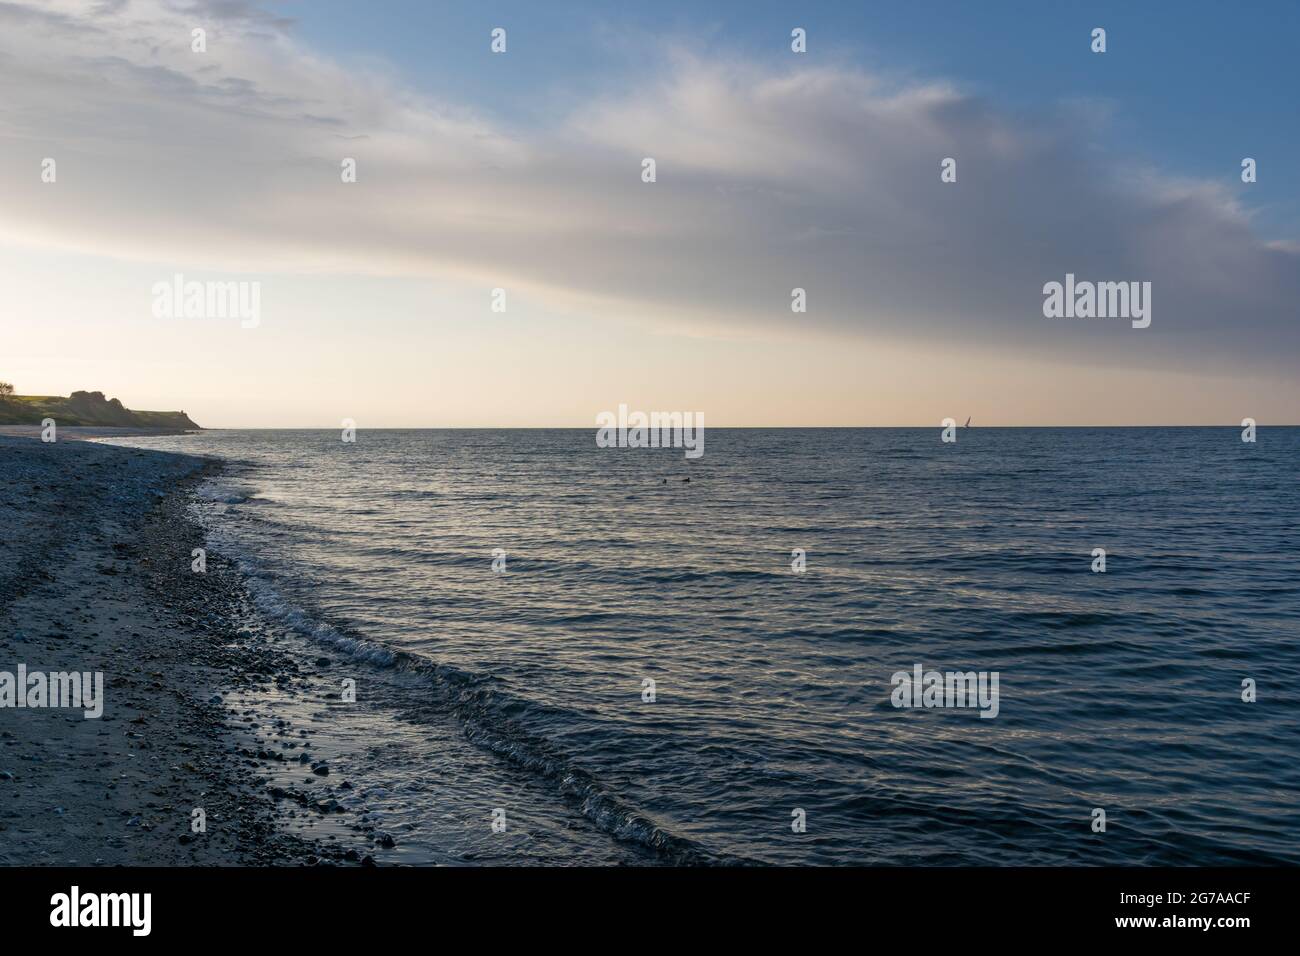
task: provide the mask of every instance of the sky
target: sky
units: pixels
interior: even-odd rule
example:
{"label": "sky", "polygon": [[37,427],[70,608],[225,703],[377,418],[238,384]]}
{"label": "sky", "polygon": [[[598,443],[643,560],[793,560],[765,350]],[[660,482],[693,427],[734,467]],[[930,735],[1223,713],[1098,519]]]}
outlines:
{"label": "sky", "polygon": [[[0,1],[0,377],[25,395],[98,389],[134,408],[184,410],[207,427],[452,427],[592,427],[603,410],[696,411],[712,426],[933,425],[948,417],[988,425],[1300,423],[1300,131],[1293,100],[1300,83],[1300,6],[1293,3],[670,3],[244,2],[240,0]],[[1044,315],[1044,286],[1078,281],[1150,283],[1150,323]],[[175,314],[159,301],[178,275],[186,282],[256,285],[257,318]],[[1244,158],[1255,159],[1256,182],[1242,182]],[[791,50],[794,29],[806,31],[806,52]],[[792,311],[792,289],[803,289],[807,311]],[[1106,30],[1106,52],[1092,51],[1097,27]],[[505,30],[505,52],[491,50],[495,28]]]}

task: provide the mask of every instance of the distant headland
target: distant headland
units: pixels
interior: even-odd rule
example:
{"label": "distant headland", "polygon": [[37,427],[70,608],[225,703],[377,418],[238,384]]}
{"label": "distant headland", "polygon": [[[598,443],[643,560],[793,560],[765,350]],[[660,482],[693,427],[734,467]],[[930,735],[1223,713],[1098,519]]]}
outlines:
{"label": "distant headland", "polygon": [[60,426],[99,426],[132,428],[188,430],[201,428],[182,411],[138,411],[127,409],[117,398],[109,399],[101,392],[74,391],[69,397],[17,395],[12,393],[12,387],[0,381],[0,425],[22,425],[39,426],[45,418],[52,419]]}

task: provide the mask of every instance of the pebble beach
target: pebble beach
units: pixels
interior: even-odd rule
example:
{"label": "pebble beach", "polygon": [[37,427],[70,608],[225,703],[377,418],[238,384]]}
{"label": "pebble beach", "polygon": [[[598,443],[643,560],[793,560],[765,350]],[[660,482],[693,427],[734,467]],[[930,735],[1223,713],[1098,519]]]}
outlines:
{"label": "pebble beach", "polygon": [[[273,692],[285,713],[284,699],[326,694],[304,671],[317,665],[294,661],[238,622],[243,590],[238,574],[217,554],[206,554],[204,573],[193,571],[193,552],[204,547],[202,531],[185,516],[196,483],[219,465],[202,457],[118,448],[75,439],[54,442],[0,435],[0,472],[6,492],[0,503],[0,672],[99,672],[104,678],[103,714],[95,720],[68,708],[0,706],[0,865],[370,865],[392,838],[360,823],[334,797],[352,784],[329,776],[328,761],[313,753],[311,729],[259,710],[249,702]],[[265,768],[278,772],[274,786]]]}

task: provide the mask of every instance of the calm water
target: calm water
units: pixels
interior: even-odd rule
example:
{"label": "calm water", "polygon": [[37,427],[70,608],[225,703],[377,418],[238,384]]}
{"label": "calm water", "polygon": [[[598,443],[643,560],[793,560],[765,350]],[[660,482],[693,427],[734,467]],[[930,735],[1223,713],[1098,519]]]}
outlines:
{"label": "calm water", "polygon": [[[1238,429],[968,429],[946,446],[936,430],[709,430],[704,458],[686,462],[680,450],[598,449],[590,430],[364,431],[349,445],[334,431],[224,431],[130,443],[216,455],[230,463],[199,509],[215,547],[242,559],[268,623],[351,652],[385,689],[368,704],[369,767],[353,766],[417,860],[557,863],[740,860],[796,864],[1185,864],[1299,861],[1300,659],[1300,429],[1261,429],[1257,445],[1241,443]],[[890,675],[919,663],[928,669],[999,672],[1000,714],[991,720],[972,710],[894,708]],[[482,814],[506,802],[516,814],[512,840],[492,842]],[[1092,808],[1106,808],[1107,833],[1091,832]],[[1258,682],[1258,703],[1241,702],[1243,678]],[[1107,573],[1092,573],[1092,550],[1107,549]],[[807,572],[791,571],[793,548],[807,551]],[[807,833],[790,831],[795,808],[806,811]],[[505,549],[505,573],[491,568],[496,548]],[[656,682],[654,703],[641,699],[646,678]]]}

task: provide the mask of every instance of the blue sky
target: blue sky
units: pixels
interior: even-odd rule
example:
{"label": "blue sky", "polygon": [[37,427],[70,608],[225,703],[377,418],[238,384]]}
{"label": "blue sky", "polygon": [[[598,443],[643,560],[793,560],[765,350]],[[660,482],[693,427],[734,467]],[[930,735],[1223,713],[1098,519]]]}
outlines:
{"label": "blue sky", "polygon": [[[924,0],[894,3],[804,2],[657,2],[650,4],[547,2],[314,1],[278,4],[274,9],[299,20],[294,30],[314,45],[341,58],[370,57],[391,63],[416,87],[518,124],[547,123],[594,88],[632,86],[655,65],[653,48],[641,46],[642,37],[677,39],[702,52],[738,53],[777,66],[789,62],[788,32],[796,25],[809,31],[809,58],[883,71],[901,80],[950,79],[966,90],[1027,111],[1052,111],[1061,100],[1094,100],[1111,110],[1110,138],[1116,145],[1182,175],[1222,179],[1238,190],[1239,163],[1246,154],[1259,161],[1260,179],[1245,197],[1256,208],[1261,226],[1294,237],[1300,230],[1300,176],[1294,174],[1300,139],[1295,98],[1300,88],[1300,4],[1292,2],[1235,3],[1223,2],[936,2]],[[508,29],[509,57],[484,57],[488,32],[497,25]],[[1097,25],[1107,29],[1108,51],[1102,56],[1090,52],[1090,33]]]}
{"label": "blue sky", "polygon": [[[1300,183],[1297,179],[1300,5],[1183,3],[433,3],[426,0],[8,0],[0,6],[0,280],[20,321],[7,324],[1,378],[32,394],[97,388],[140,408],[183,407],[205,425],[499,426],[585,426],[617,406],[702,411],[713,425],[930,425],[959,413],[987,424],[1300,423]],[[154,314],[150,290],[180,274],[195,281],[260,283],[261,320],[175,322]],[[1070,275],[1095,283],[1151,286],[1151,323],[1068,319],[1044,309],[1044,292]],[[489,52],[492,28],[508,30],[507,55]],[[1240,182],[1242,157],[1258,160],[1258,183]],[[790,30],[808,30],[808,53],[791,53]],[[1107,53],[1090,51],[1092,28],[1107,30]],[[57,182],[41,178],[45,160],[57,160]],[[955,181],[939,176],[945,158],[957,161]],[[642,179],[645,158],[656,159],[658,179]],[[495,289],[507,293],[507,311],[491,309]]]}

